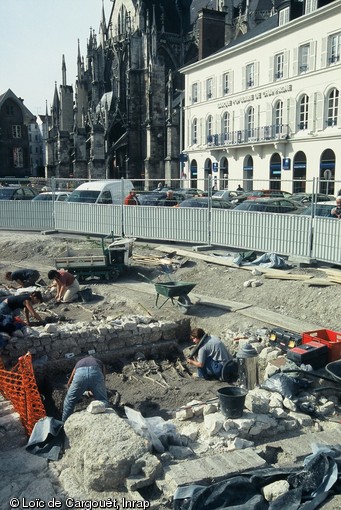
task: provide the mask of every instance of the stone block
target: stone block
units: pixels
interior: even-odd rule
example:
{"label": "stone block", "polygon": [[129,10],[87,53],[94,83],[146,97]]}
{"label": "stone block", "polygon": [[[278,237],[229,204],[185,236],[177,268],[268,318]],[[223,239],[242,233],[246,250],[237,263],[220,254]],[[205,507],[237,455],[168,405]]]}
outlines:
{"label": "stone block", "polygon": [[290,488],[290,487],[289,483],[285,480],[281,480],[274,482],[262,488],[262,490],[261,490],[266,501],[272,501],[276,499],[278,497],[288,492]]}
{"label": "stone block", "polygon": [[215,414],[210,414],[205,416],[204,419],[204,426],[206,430],[210,436],[213,436],[219,433],[223,426],[225,419],[221,413],[213,413]]}
{"label": "stone block", "polygon": [[182,421],[190,419],[193,417],[193,412],[192,408],[185,408],[177,411],[175,417],[177,420]]}

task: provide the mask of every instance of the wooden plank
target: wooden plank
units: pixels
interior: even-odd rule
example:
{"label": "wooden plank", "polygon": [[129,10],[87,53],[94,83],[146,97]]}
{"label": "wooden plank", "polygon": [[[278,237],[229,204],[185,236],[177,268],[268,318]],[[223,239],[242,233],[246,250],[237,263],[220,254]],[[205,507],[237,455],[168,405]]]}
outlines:
{"label": "wooden plank", "polygon": [[273,279],[292,280],[308,280],[313,278],[313,276],[311,275],[306,275],[290,274],[286,274],[288,273],[283,274],[275,275],[271,273],[267,274],[264,274],[264,277],[269,279]]}
{"label": "wooden plank", "polygon": [[303,283],[309,286],[331,286],[336,284],[327,279],[319,278],[313,278],[313,279],[305,281]]}
{"label": "wooden plank", "polygon": [[340,284],[341,284],[341,279],[339,278],[329,277],[328,280],[333,283]]}
{"label": "wooden plank", "polygon": [[329,276],[337,277],[341,279],[341,270],[329,268],[324,268],[322,267],[318,269],[322,271],[325,273]]}
{"label": "wooden plank", "polygon": [[309,331],[317,329],[323,329],[322,326],[306,322],[302,320],[288,317],[275,312],[252,306],[251,307],[239,310],[238,313],[245,316],[258,320],[265,323],[284,328],[285,329],[299,333],[301,333],[305,331]]}
{"label": "wooden plank", "polygon": [[[256,268],[263,273],[270,274],[284,274],[286,271],[282,270],[255,265],[247,266],[239,266],[233,263],[233,257],[221,257],[209,255],[204,255],[204,254],[181,249],[176,251],[177,255],[178,255],[192,259],[200,260],[204,261],[208,263],[230,267],[236,269],[242,269],[247,271],[251,271]],[[159,246],[154,249],[167,253],[174,252],[174,247]]]}

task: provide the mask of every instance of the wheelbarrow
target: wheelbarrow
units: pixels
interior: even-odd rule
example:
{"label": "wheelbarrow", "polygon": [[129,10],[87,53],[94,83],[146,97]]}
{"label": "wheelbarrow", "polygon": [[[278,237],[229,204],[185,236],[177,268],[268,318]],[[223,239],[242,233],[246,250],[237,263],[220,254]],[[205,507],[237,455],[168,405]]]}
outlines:
{"label": "wheelbarrow", "polygon": [[[177,306],[180,311],[185,314],[187,313],[192,303],[188,295],[188,294],[196,285],[196,283],[183,281],[172,281],[172,280],[164,282],[154,282],[142,274],[138,273],[141,277],[149,282],[155,286],[156,294],[155,308],[161,309],[170,299],[172,304]],[[159,299],[160,295],[166,298],[160,306],[158,306]],[[177,297],[177,300],[173,299]]]}

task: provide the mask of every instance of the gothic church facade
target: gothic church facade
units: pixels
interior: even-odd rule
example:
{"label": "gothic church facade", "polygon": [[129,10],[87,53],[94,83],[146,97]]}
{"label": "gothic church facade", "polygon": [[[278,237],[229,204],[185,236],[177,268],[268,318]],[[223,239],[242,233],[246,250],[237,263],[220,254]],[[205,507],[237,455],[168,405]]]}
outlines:
{"label": "gothic church facade", "polygon": [[182,124],[184,89],[180,68],[214,52],[270,15],[273,3],[269,0],[226,0],[114,0],[108,23],[103,8],[98,36],[91,29],[85,60],[81,55],[80,46],[78,42],[77,77],[74,88],[67,84],[66,65],[63,56],[62,67],[62,85],[55,89],[46,144],[46,177],[71,177],[88,179],[119,178],[165,180],[169,182],[181,176],[180,156],[182,144]]}

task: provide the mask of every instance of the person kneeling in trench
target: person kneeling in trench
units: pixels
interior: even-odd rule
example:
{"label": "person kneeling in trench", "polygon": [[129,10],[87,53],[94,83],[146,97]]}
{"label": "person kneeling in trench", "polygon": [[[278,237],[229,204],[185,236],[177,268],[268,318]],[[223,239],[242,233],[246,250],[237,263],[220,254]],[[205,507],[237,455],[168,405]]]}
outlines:
{"label": "person kneeling in trench", "polygon": [[105,385],[105,368],[103,363],[98,359],[90,356],[81,359],[76,364],[72,372],[68,382],[68,390],[64,401],[62,417],[62,421],[65,422],[72,413],[76,404],[81,398],[84,392],[90,391],[95,399],[103,402],[105,406],[109,406],[107,392]]}
{"label": "person kneeling in trench", "polygon": [[64,270],[56,271],[58,270],[50,270],[48,273],[48,279],[53,280],[56,286],[56,299],[57,303],[63,302],[64,303],[69,303],[75,301],[78,297],[78,293],[80,288],[79,283],[75,276],[69,272]]}
{"label": "person kneeling in trench", "polygon": [[196,328],[191,331],[191,338],[195,345],[191,356],[187,359],[187,363],[198,368],[197,373],[199,378],[209,379],[213,378],[223,381],[227,381],[233,378],[232,373],[236,368],[231,355],[224,344],[217,336],[208,336],[202,328]]}

